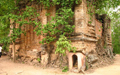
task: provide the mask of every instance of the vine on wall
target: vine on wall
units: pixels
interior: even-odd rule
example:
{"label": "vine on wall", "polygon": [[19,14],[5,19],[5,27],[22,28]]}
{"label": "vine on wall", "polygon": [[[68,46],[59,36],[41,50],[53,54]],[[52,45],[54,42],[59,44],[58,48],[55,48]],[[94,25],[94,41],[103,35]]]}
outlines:
{"label": "vine on wall", "polygon": [[[45,1],[46,0],[40,0],[40,3],[44,5],[46,9],[49,9],[50,6],[54,5],[58,6],[56,5],[59,5],[59,7],[56,12],[55,17],[52,17],[52,20],[45,25],[39,24],[38,23],[38,27],[35,30],[38,36],[39,35],[46,35],[46,37],[39,43],[49,43],[56,40],[57,41],[56,46],[57,44],[56,53],[58,53],[65,54],[66,50],[74,50],[75,52],[75,48],[73,47],[71,47],[70,43],[65,36],[67,33],[67,35],[72,33],[74,30],[75,25],[71,25],[71,22],[73,22],[72,17],[73,19],[74,11],[72,11],[72,8],[74,4],[79,4],[80,2],[80,0],[52,0],[51,4],[49,0]],[[63,39],[64,36],[64,40],[60,40]]]}

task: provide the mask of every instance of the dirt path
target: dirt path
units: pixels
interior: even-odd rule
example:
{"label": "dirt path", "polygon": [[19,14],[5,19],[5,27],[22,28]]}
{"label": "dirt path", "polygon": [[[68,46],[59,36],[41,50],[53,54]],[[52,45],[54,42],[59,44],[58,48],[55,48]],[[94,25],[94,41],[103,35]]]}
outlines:
{"label": "dirt path", "polygon": [[[32,66],[30,66],[26,64],[14,63],[10,60],[9,61],[8,57],[4,56],[1,58],[0,59],[0,75],[83,75],[82,73],[78,73],[66,72],[65,73],[61,72],[61,71],[60,69],[52,68],[43,69],[43,68]],[[90,70],[86,72],[86,75],[120,75],[120,55],[116,55],[115,58],[115,63],[111,65],[99,68],[94,70]]]}

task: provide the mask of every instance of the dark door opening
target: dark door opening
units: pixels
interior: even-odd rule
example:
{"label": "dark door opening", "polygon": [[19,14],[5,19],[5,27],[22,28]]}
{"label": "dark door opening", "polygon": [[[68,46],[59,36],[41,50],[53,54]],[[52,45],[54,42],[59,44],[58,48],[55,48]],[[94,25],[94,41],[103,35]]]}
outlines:
{"label": "dark door opening", "polygon": [[76,55],[74,55],[72,56],[73,62],[73,68],[76,68],[77,70],[78,66],[78,59]]}

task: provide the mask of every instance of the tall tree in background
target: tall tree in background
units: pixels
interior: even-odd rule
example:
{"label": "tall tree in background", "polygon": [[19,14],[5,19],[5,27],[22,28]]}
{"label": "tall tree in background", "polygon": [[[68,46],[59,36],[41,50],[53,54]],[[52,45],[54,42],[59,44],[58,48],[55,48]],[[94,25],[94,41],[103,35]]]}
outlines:
{"label": "tall tree in background", "polygon": [[113,12],[112,17],[112,23],[111,21],[112,27],[112,37],[113,49],[114,51],[112,52],[119,54],[120,54],[120,10],[119,9],[115,12]]}
{"label": "tall tree in background", "polygon": [[0,0],[0,43],[5,44],[3,46],[3,50],[8,50],[8,47],[7,47],[9,43],[9,39],[8,35],[10,30],[10,19],[7,18],[9,14],[13,12],[15,9],[15,5],[14,0]]}

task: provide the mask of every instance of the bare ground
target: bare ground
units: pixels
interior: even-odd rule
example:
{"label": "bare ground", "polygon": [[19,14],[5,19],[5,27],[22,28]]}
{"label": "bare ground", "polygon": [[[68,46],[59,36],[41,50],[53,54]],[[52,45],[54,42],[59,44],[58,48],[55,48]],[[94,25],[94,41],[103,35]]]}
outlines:
{"label": "bare ground", "polygon": [[[6,56],[2,56],[2,58],[0,58],[0,75],[83,75],[82,73],[74,73],[67,71],[69,72],[61,72],[61,69],[55,68],[41,68],[38,66],[31,66],[26,64],[20,63],[13,63],[12,60],[11,60]],[[111,65],[109,65],[95,69],[91,69],[85,72],[87,73],[85,75],[120,75],[120,55],[116,55],[115,58],[115,60],[113,64]]]}

